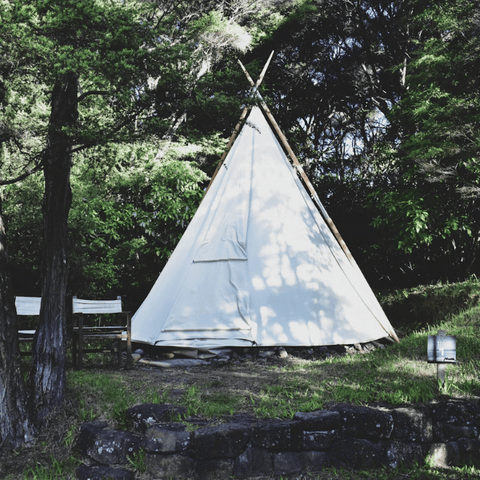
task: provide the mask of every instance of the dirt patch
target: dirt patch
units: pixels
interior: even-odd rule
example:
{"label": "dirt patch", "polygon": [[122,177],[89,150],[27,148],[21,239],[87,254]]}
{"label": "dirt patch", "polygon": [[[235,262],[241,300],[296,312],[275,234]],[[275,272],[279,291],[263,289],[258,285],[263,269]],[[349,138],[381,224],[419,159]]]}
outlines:
{"label": "dirt patch", "polygon": [[[287,358],[254,358],[241,361],[211,361],[201,365],[162,367],[148,364],[136,363],[131,370],[118,370],[92,369],[91,371],[114,377],[120,379],[129,392],[138,400],[135,404],[145,403],[144,399],[152,395],[156,391],[159,397],[166,399],[165,403],[184,404],[186,395],[195,387],[202,400],[206,402],[216,398],[231,399],[235,397],[239,400],[235,406],[235,413],[255,415],[252,399],[259,399],[265,386],[283,386],[292,376],[285,372],[293,371],[298,378],[307,375],[307,367],[313,361],[293,356]],[[91,401],[96,402],[93,397]]]}
{"label": "dirt patch", "polygon": [[144,380],[145,384],[157,384],[169,389],[174,397],[179,395],[193,385],[197,386],[209,392],[230,395],[241,394],[245,396],[260,394],[265,385],[277,385],[281,383],[281,378],[284,374],[283,367],[293,365],[300,370],[310,361],[291,357],[290,358],[265,361],[261,359],[250,360],[239,364],[217,364],[213,363],[204,365],[185,368],[180,367],[164,368],[139,364],[132,370],[123,372],[126,378],[134,378],[140,374]]}
{"label": "dirt patch", "polygon": [[[32,478],[44,470],[54,471],[56,464],[70,464],[73,472],[78,456],[73,447],[80,424],[90,420],[107,420],[111,428],[117,428],[119,419],[125,419],[124,413],[127,408],[143,403],[150,403],[146,399],[156,393],[163,403],[185,405],[185,396],[192,387],[196,387],[200,394],[200,402],[205,403],[236,397],[239,401],[234,406],[235,414],[255,415],[255,401],[261,398],[263,390],[268,386],[282,388],[294,379],[299,384],[312,378],[311,366],[314,362],[328,358],[326,350],[289,351],[287,358],[281,358],[277,352],[269,352],[263,359],[260,355],[265,351],[258,351],[251,355],[232,355],[217,359],[210,359],[204,364],[185,367],[179,366],[167,368],[136,362],[131,370],[118,369],[115,364],[116,358],[107,359],[104,354],[99,365],[99,358],[85,362],[85,368],[81,372],[86,375],[96,377],[96,381],[102,383],[110,379],[121,382],[125,396],[125,404],[118,413],[118,419],[113,420],[110,406],[101,403],[94,383],[90,388],[68,386],[65,404],[40,433],[34,446],[13,452],[0,451],[0,477],[12,480],[23,479],[27,468]],[[228,421],[228,414],[223,418],[208,418],[199,414],[193,416],[208,423]],[[329,356],[345,354],[331,350]],[[351,352],[368,353],[352,348]],[[147,360],[159,360],[147,355]]]}

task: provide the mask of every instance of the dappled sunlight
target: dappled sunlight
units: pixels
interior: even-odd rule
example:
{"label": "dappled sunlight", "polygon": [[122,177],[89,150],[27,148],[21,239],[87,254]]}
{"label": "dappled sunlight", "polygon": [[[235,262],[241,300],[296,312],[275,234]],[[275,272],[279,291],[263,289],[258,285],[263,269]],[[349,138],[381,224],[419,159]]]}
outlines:
{"label": "dappled sunlight", "polygon": [[356,266],[349,261],[294,172],[260,110],[253,109],[249,121],[256,127],[245,126],[188,228],[149,295],[132,320],[132,339],[155,344],[212,348],[226,346],[311,346],[361,343],[385,337],[392,329],[364,278]]}

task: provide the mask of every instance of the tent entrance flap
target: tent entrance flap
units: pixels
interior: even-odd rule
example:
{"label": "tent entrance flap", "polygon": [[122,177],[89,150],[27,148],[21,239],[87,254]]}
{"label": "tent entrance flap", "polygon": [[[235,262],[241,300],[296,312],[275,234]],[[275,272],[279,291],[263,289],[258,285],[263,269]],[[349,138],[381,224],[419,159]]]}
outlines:
{"label": "tent entrance flap", "polygon": [[249,319],[250,315],[250,298],[247,283],[247,260],[218,260],[212,261],[195,262],[191,266],[189,274],[181,288],[174,305],[161,332],[198,332],[200,336],[205,336],[205,332],[236,332],[243,337],[253,340]]}

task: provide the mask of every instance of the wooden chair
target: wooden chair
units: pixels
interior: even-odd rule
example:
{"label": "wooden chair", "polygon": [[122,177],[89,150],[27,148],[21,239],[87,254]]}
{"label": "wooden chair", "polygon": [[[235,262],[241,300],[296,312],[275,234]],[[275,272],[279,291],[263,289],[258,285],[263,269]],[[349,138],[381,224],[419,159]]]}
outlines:
{"label": "wooden chair", "polygon": [[[78,299],[75,295],[72,300],[73,330],[73,360],[75,368],[81,369],[83,365],[83,354],[93,352],[117,352],[118,367],[122,365],[122,342],[126,342],[127,355],[126,364],[126,369],[130,368],[132,362],[131,349],[131,313],[122,311],[122,304],[120,295],[116,300],[92,300]],[[93,316],[99,318],[100,315],[115,314],[115,320],[123,318],[124,322],[117,322],[117,325],[86,325],[84,321],[87,317]],[[107,340],[117,340],[118,344],[117,348],[92,348],[84,349],[84,340],[94,341]]]}
{"label": "wooden chair", "polygon": [[[16,296],[15,299],[15,303],[17,314],[17,316],[40,316],[41,297],[30,297]],[[19,329],[18,332],[18,338],[20,343],[29,342],[33,342],[35,334],[35,329]],[[31,355],[31,351],[21,351],[21,355]]]}

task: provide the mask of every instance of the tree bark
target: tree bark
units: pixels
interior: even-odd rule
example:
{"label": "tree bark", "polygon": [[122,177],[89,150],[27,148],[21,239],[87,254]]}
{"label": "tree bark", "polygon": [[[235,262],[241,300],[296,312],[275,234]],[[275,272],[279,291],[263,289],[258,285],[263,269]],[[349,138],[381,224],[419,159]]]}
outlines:
{"label": "tree bark", "polygon": [[64,398],[66,379],[66,300],[67,278],[67,226],[71,200],[70,174],[72,161],[72,131],[78,118],[77,99],[78,78],[74,73],[70,72],[59,78],[52,92],[52,105],[47,144],[44,159],[45,190],[43,204],[44,228],[44,272],[40,321],[34,341],[32,369],[30,373],[31,392],[29,400],[29,405],[37,425],[43,425],[56,408],[62,404]]}
{"label": "tree bark", "polygon": [[5,233],[2,218],[0,204],[0,450],[4,447],[15,448],[28,444],[33,440],[34,430],[27,411],[25,388],[20,367],[20,359],[17,330],[17,318],[15,306],[15,299],[8,269],[8,261],[5,243]]}

